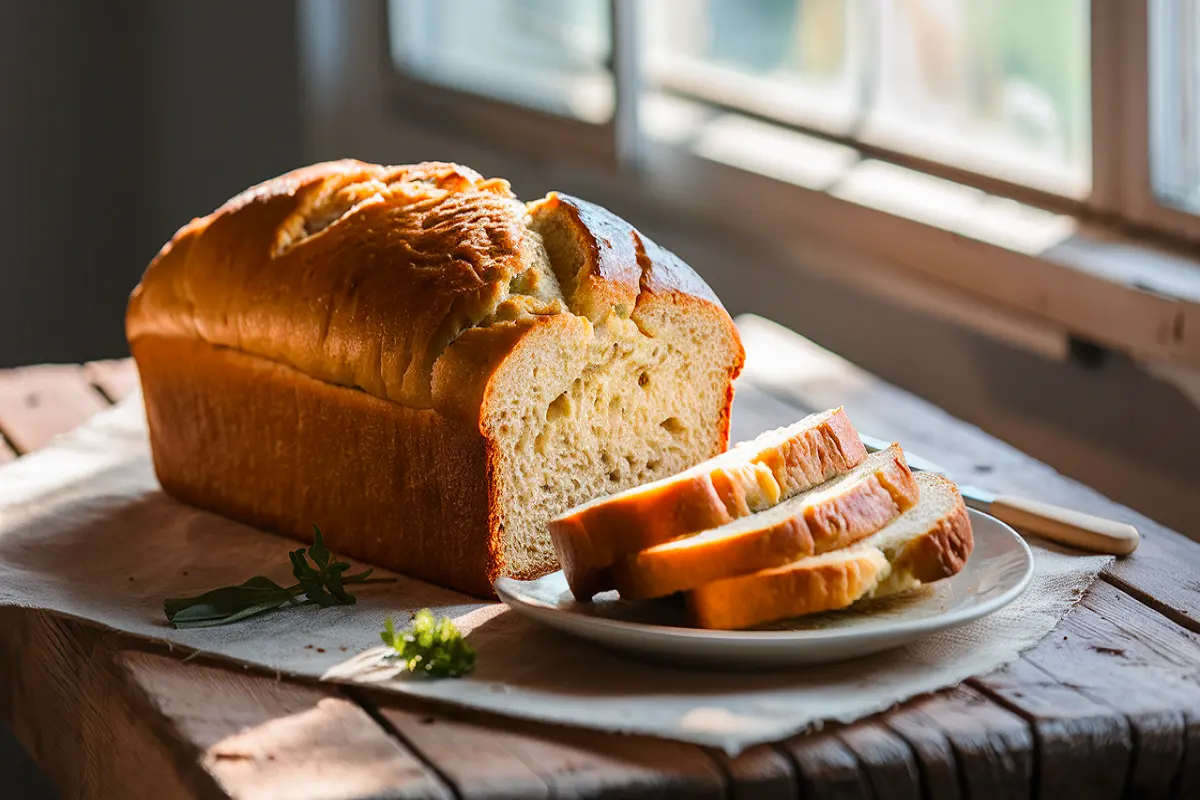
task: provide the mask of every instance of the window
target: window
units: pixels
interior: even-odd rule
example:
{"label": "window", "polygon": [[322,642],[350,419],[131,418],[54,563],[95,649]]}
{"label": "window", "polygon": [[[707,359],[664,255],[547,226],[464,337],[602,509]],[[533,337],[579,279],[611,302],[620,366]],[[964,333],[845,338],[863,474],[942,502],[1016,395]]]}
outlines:
{"label": "window", "polygon": [[611,51],[610,19],[607,0],[391,0],[389,17],[391,53],[394,63],[409,74],[433,82],[593,123],[604,123],[613,115],[614,97],[612,76],[607,66]]}
{"label": "window", "polygon": [[1152,130],[1151,155],[1154,192],[1159,199],[1177,209],[1200,213],[1200,0],[1160,0],[1152,4],[1150,25],[1151,81],[1150,97]]}
{"label": "window", "polygon": [[792,0],[770,0],[742,3],[732,0],[669,0],[641,4],[646,30],[646,69],[650,85],[788,122],[817,127],[827,131],[846,132],[852,125],[859,103],[857,93],[862,82],[855,9],[847,0],[819,0],[815,3]]}
{"label": "window", "polygon": [[[624,0],[388,0],[392,64],[406,77],[605,129],[605,157],[633,160],[643,141],[691,142],[692,152],[725,153],[736,139],[757,152],[716,160],[768,173],[772,157],[764,151],[790,131],[796,171],[833,179],[837,170],[865,158],[1088,220],[1099,219],[1186,238],[1200,236],[1200,0]],[[536,145],[590,141],[586,135],[544,135],[545,119],[527,126],[523,134],[543,132]],[[800,150],[815,156],[814,167],[805,168]]]}
{"label": "window", "polygon": [[1090,182],[1088,3],[1084,0],[784,0],[671,0],[644,4],[649,42],[647,62],[650,79],[662,88],[849,139],[1021,182],[1072,196],[1085,196]]}

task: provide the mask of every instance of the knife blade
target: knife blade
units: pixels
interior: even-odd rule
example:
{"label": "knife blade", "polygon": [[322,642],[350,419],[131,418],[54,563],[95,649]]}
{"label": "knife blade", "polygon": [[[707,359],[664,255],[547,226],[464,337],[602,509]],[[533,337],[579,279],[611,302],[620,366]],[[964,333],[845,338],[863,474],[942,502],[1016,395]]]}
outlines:
{"label": "knife blade", "polygon": [[[1133,552],[1139,544],[1139,534],[1134,526],[1117,521],[1030,499],[994,493],[980,487],[968,484],[958,484],[959,490],[967,506],[995,517],[1021,531],[1031,533],[1061,544],[1100,553],[1124,556]],[[946,475],[946,471],[934,462],[905,450],[905,458],[911,470],[918,472],[933,472]],[[889,442],[859,433],[868,451],[874,452],[891,446]]]}

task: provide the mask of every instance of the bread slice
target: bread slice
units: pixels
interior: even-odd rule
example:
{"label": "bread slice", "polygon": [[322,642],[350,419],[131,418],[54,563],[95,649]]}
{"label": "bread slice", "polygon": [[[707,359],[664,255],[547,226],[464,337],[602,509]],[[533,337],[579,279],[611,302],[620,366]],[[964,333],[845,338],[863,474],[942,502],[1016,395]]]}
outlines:
{"label": "bread slice", "polygon": [[783,500],[854,468],[867,456],[865,448],[842,408],[808,416],[789,427],[773,430],[679,474],[581,505],[550,521],[549,526],[552,541],[572,591],[579,600],[589,600],[595,593],[614,587],[611,567],[620,557],[700,531],[711,529],[773,506]]}
{"label": "bread slice", "polygon": [[957,574],[963,568],[973,549],[973,533],[967,508],[956,485],[950,480],[936,473],[923,472],[915,475],[921,498],[919,503],[892,523],[864,541],[864,545],[874,547],[884,553],[890,565],[889,574],[870,593],[872,597],[881,597],[895,594]]}
{"label": "bread slice", "polygon": [[662,544],[622,558],[612,569],[618,591],[626,599],[649,599],[691,589],[710,582],[787,564],[802,557],[841,549],[875,533],[918,502],[919,489],[898,444],[872,454],[850,472],[797,495],[765,511],[738,519],[715,529]]}
{"label": "bread slice", "polygon": [[943,476],[922,472],[915,477],[921,496],[919,503],[871,537],[849,548],[800,559],[784,566],[708,583],[688,593],[688,606],[695,626],[713,629],[735,629],[845,607],[862,598],[892,595],[957,574],[964,566],[974,545],[968,512],[955,485]]}
{"label": "bread slice", "polygon": [[806,558],[787,565],[708,584],[688,594],[688,606],[694,625],[709,629],[739,629],[801,615],[844,608],[865,596],[883,580],[888,570],[888,561],[880,549],[864,545],[856,546]]}

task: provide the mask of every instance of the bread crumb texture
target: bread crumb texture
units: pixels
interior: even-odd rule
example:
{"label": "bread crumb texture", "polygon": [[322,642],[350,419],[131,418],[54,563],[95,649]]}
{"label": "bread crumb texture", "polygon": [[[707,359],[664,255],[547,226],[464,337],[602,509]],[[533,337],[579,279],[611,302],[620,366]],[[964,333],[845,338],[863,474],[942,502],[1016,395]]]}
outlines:
{"label": "bread crumb texture", "polygon": [[744,351],[731,320],[709,288],[682,261],[603,208],[558,193],[525,205],[505,182],[448,162],[389,167],[341,160],[304,168],[251,188],[212,213],[183,227],[152,262],[130,301],[126,327],[132,348],[143,338],[188,338],[273,362],[328,384],[362,392],[409,409],[427,409],[477,428],[488,444],[489,520],[499,573],[529,578],[557,567],[544,525],[550,517],[589,499],[673,474],[725,449],[733,380],[741,369]]}

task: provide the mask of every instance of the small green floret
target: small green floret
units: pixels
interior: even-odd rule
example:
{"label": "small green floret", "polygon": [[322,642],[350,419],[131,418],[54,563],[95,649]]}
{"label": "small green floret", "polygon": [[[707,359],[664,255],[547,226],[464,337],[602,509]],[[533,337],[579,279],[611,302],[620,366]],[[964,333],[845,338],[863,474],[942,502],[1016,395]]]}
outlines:
{"label": "small green floret", "polygon": [[415,614],[408,629],[397,632],[390,617],[385,620],[385,630],[380,634],[382,641],[396,652],[388,658],[403,661],[407,670],[415,674],[422,674],[438,678],[463,676],[472,670],[475,664],[476,654],[449,617],[435,618],[430,609],[422,609]]}

